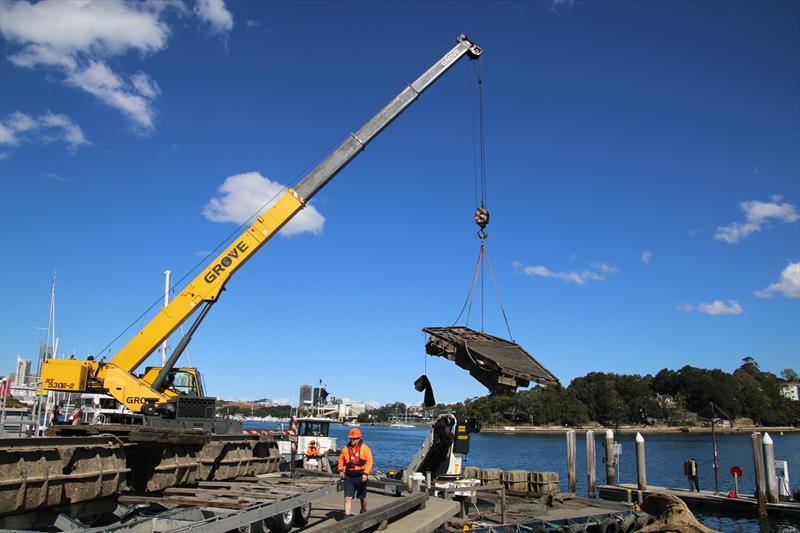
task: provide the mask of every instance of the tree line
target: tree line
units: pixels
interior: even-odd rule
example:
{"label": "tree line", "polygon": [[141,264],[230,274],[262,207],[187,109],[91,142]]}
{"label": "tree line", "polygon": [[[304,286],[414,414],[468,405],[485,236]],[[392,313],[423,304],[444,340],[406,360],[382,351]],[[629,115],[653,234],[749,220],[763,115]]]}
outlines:
{"label": "tree line", "polygon": [[[749,417],[755,424],[773,426],[800,425],[800,402],[790,400],[780,393],[786,382],[797,380],[797,373],[791,369],[784,370],[781,377],[762,371],[752,358],[746,357],[740,367],[731,374],[718,369],[697,368],[688,365],[678,370],[663,369],[655,375],[620,375],[611,373],[593,372],[573,380],[567,387],[555,388],[538,387],[511,395],[490,395],[447,405],[437,405],[436,412],[458,412],[468,417],[477,417],[486,425],[558,425],[577,426],[594,422],[611,427],[623,425],[665,425],[682,426],[706,423],[712,418],[735,420]],[[405,408],[401,403],[368,412],[363,420],[384,420],[392,413]]]}

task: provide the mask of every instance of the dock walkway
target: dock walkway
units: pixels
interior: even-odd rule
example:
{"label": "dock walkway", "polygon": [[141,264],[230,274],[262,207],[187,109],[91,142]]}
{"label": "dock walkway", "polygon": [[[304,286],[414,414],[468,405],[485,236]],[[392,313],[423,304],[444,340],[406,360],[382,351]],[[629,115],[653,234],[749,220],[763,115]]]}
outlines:
{"label": "dock walkway", "polygon": [[[336,531],[362,531],[359,527],[350,528],[348,522],[355,522],[370,517],[366,515],[375,515],[378,524],[391,508],[402,504],[402,500],[409,497],[402,497],[390,496],[377,491],[369,490],[368,495],[369,512],[362,515],[357,514],[352,518],[343,518],[343,494],[339,493],[322,498],[313,502],[310,520],[306,527],[300,530],[310,533],[318,533]],[[386,528],[381,530],[386,533],[427,533],[434,530],[451,518],[457,515],[460,510],[459,502],[430,497],[425,502],[424,509],[415,508],[399,518],[392,517]],[[359,500],[354,500],[352,508],[353,512],[359,513]]]}
{"label": "dock walkway", "polygon": [[[724,513],[738,513],[750,515],[758,515],[758,504],[756,499],[751,496],[739,494],[737,498],[730,498],[726,495],[720,494],[718,495],[711,491],[691,492],[687,489],[668,488],[657,486],[648,486],[647,490],[643,492],[643,497],[657,492],[670,494],[682,499],[691,509],[700,509]],[[636,484],[620,484],[618,485],[603,485],[599,487],[600,498],[615,501],[627,501],[629,497],[635,501],[638,496],[638,489]],[[800,503],[792,502],[783,502],[781,503],[767,503],[768,514],[772,516],[800,517]]]}

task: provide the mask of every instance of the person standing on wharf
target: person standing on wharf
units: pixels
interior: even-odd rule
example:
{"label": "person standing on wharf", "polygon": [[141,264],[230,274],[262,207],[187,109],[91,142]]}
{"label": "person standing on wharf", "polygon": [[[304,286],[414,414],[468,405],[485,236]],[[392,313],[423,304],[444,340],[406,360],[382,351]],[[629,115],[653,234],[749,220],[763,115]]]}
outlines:
{"label": "person standing on wharf", "polygon": [[353,497],[359,498],[361,505],[361,513],[366,512],[367,508],[366,492],[367,480],[373,465],[373,457],[370,449],[363,441],[360,429],[354,427],[348,432],[349,443],[342,451],[339,457],[338,468],[340,477],[345,480],[344,491],[344,511],[347,516],[352,516],[351,509]]}

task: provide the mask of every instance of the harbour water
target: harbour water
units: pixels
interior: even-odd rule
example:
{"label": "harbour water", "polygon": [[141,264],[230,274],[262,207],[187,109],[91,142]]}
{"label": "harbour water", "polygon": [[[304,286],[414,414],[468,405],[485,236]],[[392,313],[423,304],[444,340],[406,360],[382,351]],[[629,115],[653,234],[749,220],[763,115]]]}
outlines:
{"label": "harbour water", "polygon": [[[556,472],[560,475],[562,490],[566,490],[566,448],[564,435],[547,435],[479,433],[472,435],[471,450],[466,463],[471,466]],[[701,434],[646,434],[647,479],[649,484],[670,487],[687,487],[687,480],[683,475],[682,466],[685,459],[694,458],[698,464],[701,490],[714,489],[711,435]],[[402,429],[383,426],[361,426],[364,438],[373,451],[377,468],[382,470],[406,465],[417,451],[428,431],[426,427]],[[752,446],[749,433],[717,435],[719,454],[719,490],[724,493],[733,489],[733,480],[729,473],[731,466],[740,466],[744,472],[739,487],[741,494],[752,494],[754,490]],[[721,531],[749,533],[756,532],[782,533],[800,531],[800,526],[785,519],[762,522],[749,517],[734,518],[698,514],[699,519],[708,526]],[[789,470],[792,487],[800,486],[800,433],[770,434],[773,439],[776,459],[789,461]],[[636,483],[635,434],[617,435],[617,441],[623,445],[617,477],[620,482]],[[577,493],[587,495],[585,439],[582,432],[577,436]],[[598,485],[605,482],[605,470],[603,460],[603,432],[596,433],[597,470]],[[337,437],[340,443],[346,442],[347,426],[331,425],[331,436]],[[245,427],[255,429],[277,427],[269,423],[246,423]]]}

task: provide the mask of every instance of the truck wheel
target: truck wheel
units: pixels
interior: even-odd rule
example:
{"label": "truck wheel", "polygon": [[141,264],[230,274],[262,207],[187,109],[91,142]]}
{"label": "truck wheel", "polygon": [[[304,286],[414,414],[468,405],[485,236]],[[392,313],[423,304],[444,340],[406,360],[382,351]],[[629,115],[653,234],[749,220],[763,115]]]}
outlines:
{"label": "truck wheel", "polygon": [[287,533],[291,531],[294,517],[294,510],[290,510],[269,518],[264,521],[265,526],[273,533]]}
{"label": "truck wheel", "polygon": [[307,525],[309,521],[311,514],[311,503],[307,504],[294,509],[293,521],[294,525],[299,527]]}

